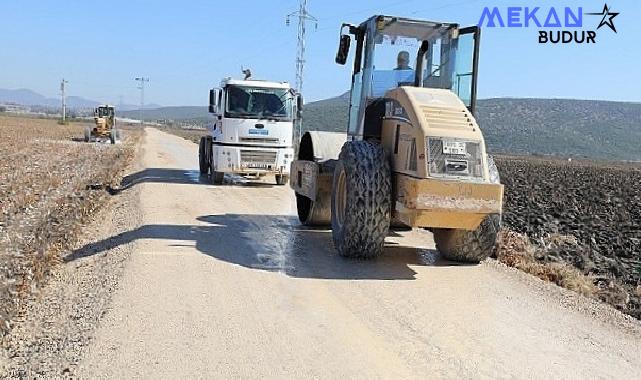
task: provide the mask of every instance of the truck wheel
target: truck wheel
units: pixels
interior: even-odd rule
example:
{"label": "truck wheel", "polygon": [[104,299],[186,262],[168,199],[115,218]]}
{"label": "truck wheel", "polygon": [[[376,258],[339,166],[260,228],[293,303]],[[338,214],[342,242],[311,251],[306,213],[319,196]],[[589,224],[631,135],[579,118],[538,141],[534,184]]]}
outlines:
{"label": "truck wheel", "polygon": [[111,144],[115,144],[116,142],[117,137],[116,136],[116,130],[114,129],[113,128],[110,132],[110,140]]}
{"label": "truck wheel", "polygon": [[216,185],[223,184],[224,180],[224,172],[219,172],[215,170],[215,163],[213,158],[213,152],[210,145],[210,149],[206,149],[207,147],[206,145],[208,142],[205,143],[204,151],[210,155],[208,165],[209,163],[209,167],[211,178],[211,183]]}
{"label": "truck wheel", "polygon": [[206,145],[206,141],[205,137],[201,137],[200,139],[199,146],[199,170],[201,175],[207,175],[209,171],[209,168],[207,160],[205,147]]}
{"label": "truck wheel", "polygon": [[498,233],[500,229],[501,219],[500,215],[496,214],[492,214],[485,217],[477,229],[472,231],[457,229],[433,229],[434,240],[437,248],[446,259],[460,262],[477,263],[489,257],[493,254]]}
{"label": "truck wheel", "polygon": [[331,219],[333,240],[338,253],[343,256],[350,257],[372,258],[381,254],[383,250],[385,238],[388,234],[391,217],[391,177],[390,166],[382,146],[366,141],[345,142],[342,148],[333,176],[333,188],[331,201],[332,207]]}
{"label": "truck wheel", "polygon": [[218,185],[223,184],[224,180],[224,172],[220,172],[214,171],[212,169],[211,176],[212,184],[214,184]]}
{"label": "truck wheel", "polygon": [[91,140],[91,128],[87,127],[86,126],[84,133],[84,141],[86,142],[90,142]]}
{"label": "truck wheel", "polygon": [[286,185],[288,182],[288,176],[279,174],[276,174],[275,176],[275,180],[277,185]]}

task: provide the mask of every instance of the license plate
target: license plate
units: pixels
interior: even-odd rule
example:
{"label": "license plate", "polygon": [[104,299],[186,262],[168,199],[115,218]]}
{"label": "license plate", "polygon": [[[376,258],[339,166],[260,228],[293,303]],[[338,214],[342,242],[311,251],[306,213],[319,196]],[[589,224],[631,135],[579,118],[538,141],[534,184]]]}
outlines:
{"label": "license plate", "polygon": [[453,141],[448,141],[444,140],[443,143],[443,154],[450,154],[463,155],[467,153],[466,150],[466,144],[465,142]]}
{"label": "license plate", "polygon": [[249,132],[250,135],[267,135],[269,134],[268,130],[260,129],[250,129]]}

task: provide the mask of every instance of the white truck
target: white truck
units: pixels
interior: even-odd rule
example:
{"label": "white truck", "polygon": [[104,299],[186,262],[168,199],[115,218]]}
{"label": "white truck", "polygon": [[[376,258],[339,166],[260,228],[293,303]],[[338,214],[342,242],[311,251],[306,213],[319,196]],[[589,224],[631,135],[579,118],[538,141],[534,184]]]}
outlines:
{"label": "white truck", "polygon": [[303,98],[286,82],[275,82],[249,79],[241,80],[226,78],[221,81],[220,87],[210,90],[209,110],[214,116],[214,122],[208,126],[209,133],[200,139],[199,152],[199,168],[202,176],[210,175],[212,184],[223,184],[225,173],[260,176],[273,173],[277,185],[283,185],[288,182],[291,163],[294,159],[294,150],[292,146],[294,124],[299,117]]}

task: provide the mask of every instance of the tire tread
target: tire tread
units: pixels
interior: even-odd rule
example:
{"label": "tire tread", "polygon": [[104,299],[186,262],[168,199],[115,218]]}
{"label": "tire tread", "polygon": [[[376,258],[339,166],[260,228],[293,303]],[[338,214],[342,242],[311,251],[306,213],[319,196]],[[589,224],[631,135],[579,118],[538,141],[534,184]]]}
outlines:
{"label": "tire tread", "polygon": [[347,194],[344,223],[342,228],[332,214],[332,227],[334,244],[339,254],[347,257],[372,258],[382,254],[385,238],[389,231],[391,215],[391,176],[390,165],[383,148],[378,144],[366,141],[352,141],[344,144],[339,157],[339,161],[334,174],[334,190],[332,194],[332,210],[334,210],[337,180],[338,175],[341,170],[345,170]]}
{"label": "tire tread", "polygon": [[434,239],[437,248],[446,259],[454,261],[470,263],[477,263],[491,256],[494,252],[496,239],[500,228],[501,215],[495,214],[490,214],[484,219],[476,230],[472,231],[457,229],[436,229],[433,231]]}

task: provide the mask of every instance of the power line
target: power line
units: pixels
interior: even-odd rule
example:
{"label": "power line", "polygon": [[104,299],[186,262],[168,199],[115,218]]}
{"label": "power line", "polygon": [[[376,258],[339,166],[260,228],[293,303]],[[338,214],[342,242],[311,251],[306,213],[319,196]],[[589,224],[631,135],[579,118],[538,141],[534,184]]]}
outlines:
{"label": "power line", "polygon": [[[311,21],[315,22],[315,29],[318,29],[318,20],[307,11],[307,0],[299,0],[299,11],[290,13],[286,17],[286,25],[290,25],[290,17],[294,16],[298,17],[298,40],[296,64],[296,89],[299,94],[302,94],[303,88],[303,78],[305,59],[304,61],[305,49],[306,22]],[[299,139],[302,132],[302,121],[298,119],[298,129]]]}
{"label": "power line", "polygon": [[143,116],[144,100],[144,94],[145,82],[149,82],[149,78],[147,78],[140,76],[142,77],[136,77],[135,80],[139,82],[140,82],[138,89],[140,89],[141,93],[140,108],[140,118],[141,128],[144,124]]}
{"label": "power line", "polygon": [[294,16],[298,17],[298,40],[296,64],[296,88],[299,93],[302,93],[303,83],[305,45],[306,25],[307,21],[314,21],[316,30],[318,27],[318,20],[307,11],[307,0],[299,0],[299,11],[290,13],[286,18],[286,25],[290,25],[290,17]]}
{"label": "power line", "polygon": [[65,88],[65,84],[70,83],[63,78],[61,82],[60,89],[61,87],[61,94],[62,108],[61,112],[62,116],[62,121],[63,125],[65,123],[66,115],[66,103]]}
{"label": "power line", "polygon": [[417,10],[410,13],[412,15],[414,15],[422,12],[439,10],[455,6],[463,5],[468,4],[479,1],[477,0],[467,0],[463,1],[445,4],[437,7],[425,9],[423,10]]}
{"label": "power line", "polygon": [[[344,20],[348,16],[358,15],[366,12],[370,13],[374,11],[378,11],[377,15],[378,14],[384,14],[384,12],[381,12],[381,6],[377,6],[379,7],[362,8],[359,10],[350,11],[346,13],[340,11],[340,18]],[[397,6],[415,2],[420,0],[403,0],[383,5],[386,9]],[[320,19],[320,21],[333,19],[329,17],[325,17]]]}
{"label": "power line", "polygon": [[[359,10],[350,11],[346,13],[340,13],[340,19],[344,20],[348,16],[353,16],[367,13],[372,14],[370,13],[377,10],[377,14],[381,14],[396,13],[395,8],[402,5],[405,6],[420,0],[401,0],[393,3],[385,4],[381,10],[381,7],[371,8],[362,8]],[[454,2],[439,5],[435,7],[433,6],[413,11],[408,13],[404,11],[399,13],[402,15],[415,15],[423,12],[440,10],[455,6],[468,4],[479,1],[477,0],[466,0],[462,1]],[[323,17],[318,20],[323,21],[336,20],[338,17]],[[335,27],[330,25],[330,27],[320,28],[319,31],[323,31]]]}

